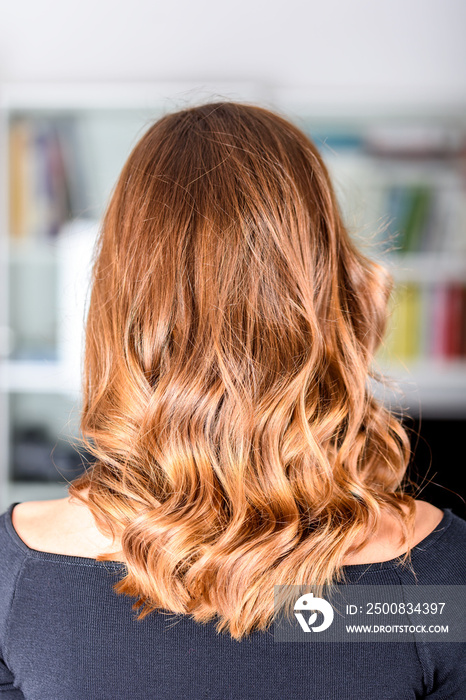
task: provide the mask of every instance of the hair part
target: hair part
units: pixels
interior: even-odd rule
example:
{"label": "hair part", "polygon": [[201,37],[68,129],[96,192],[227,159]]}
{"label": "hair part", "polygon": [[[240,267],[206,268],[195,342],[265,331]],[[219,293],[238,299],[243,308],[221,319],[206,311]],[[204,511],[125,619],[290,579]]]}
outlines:
{"label": "hair part", "polygon": [[343,580],[342,564],[350,551],[359,551],[386,511],[395,516],[402,527],[402,543],[409,543],[416,506],[404,487],[411,446],[402,422],[371,395],[369,379],[383,380],[370,366],[386,330],[388,301],[393,282],[386,270],[359,251],[345,228],[326,167],[313,142],[288,120],[262,107],[218,101],[164,116],[150,127],[129,155],[110,200],[97,243],[86,329],[81,422],[82,441],[95,458],[90,468],[70,485],[70,494],[86,502],[103,532],[119,535],[127,571],[114,590],[135,597],[140,619],[160,607],[204,623],[218,616],[218,628],[238,640],[254,630],[266,630],[274,618],[274,586],[284,584],[325,586]]}

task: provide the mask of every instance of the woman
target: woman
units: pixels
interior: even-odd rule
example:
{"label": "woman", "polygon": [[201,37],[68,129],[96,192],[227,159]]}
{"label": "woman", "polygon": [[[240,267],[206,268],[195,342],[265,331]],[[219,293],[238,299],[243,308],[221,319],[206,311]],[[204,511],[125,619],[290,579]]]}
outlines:
{"label": "woman", "polygon": [[38,700],[184,698],[347,699],[464,698],[460,644],[423,643],[279,644],[272,637],[274,586],[300,584],[465,584],[465,523],[455,515],[407,494],[405,476],[410,454],[408,437],[401,423],[370,394],[371,360],[383,338],[391,280],[383,268],[358,251],[343,225],[328,173],[313,143],[284,118],[258,107],[220,101],[167,115],[148,129],[126,162],[106,212],[96,250],[86,334],[81,431],[94,460],[87,472],[71,484],[68,499],[14,505],[1,518],[2,549],[0,643],[4,696]]}

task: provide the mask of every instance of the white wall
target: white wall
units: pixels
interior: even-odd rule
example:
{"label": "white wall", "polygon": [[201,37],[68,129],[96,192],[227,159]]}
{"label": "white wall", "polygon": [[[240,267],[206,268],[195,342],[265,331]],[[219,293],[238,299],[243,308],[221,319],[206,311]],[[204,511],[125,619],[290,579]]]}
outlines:
{"label": "white wall", "polygon": [[0,16],[0,81],[59,80],[200,80],[252,79],[289,86],[308,85],[332,90],[355,90],[363,93],[393,91],[408,97],[415,91],[440,101],[449,97],[462,100],[466,99],[466,0],[265,0],[164,0],[8,0],[3,0]]}

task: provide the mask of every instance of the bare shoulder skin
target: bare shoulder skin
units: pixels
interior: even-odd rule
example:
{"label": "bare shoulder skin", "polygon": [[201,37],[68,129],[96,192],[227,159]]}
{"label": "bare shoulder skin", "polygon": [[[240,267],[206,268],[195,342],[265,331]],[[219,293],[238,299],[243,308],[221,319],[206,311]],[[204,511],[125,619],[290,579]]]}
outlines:
{"label": "bare shoulder skin", "polygon": [[[41,551],[79,557],[94,558],[103,553],[113,553],[113,560],[122,560],[118,541],[114,542],[99,531],[92,515],[86,505],[68,497],[56,500],[23,502],[14,507],[12,519],[15,530],[29,548]],[[393,559],[405,553],[406,548],[397,546],[400,533],[399,525],[385,518],[379,530],[360,552],[348,557],[344,563],[349,565],[381,562]],[[443,518],[443,511],[426,501],[416,500],[416,513],[414,545],[418,544],[434,530]]]}
{"label": "bare shoulder skin", "polygon": [[[399,539],[401,535],[401,528],[397,520],[391,516],[385,515],[379,529],[360,551],[347,557],[345,561],[346,565],[377,563],[391,560],[405,554],[407,549],[406,545],[399,546]],[[426,538],[437,526],[443,518],[444,514],[442,510],[424,500],[415,500],[416,513],[412,546],[416,545]]]}
{"label": "bare shoulder skin", "polygon": [[97,528],[93,516],[86,505],[70,497],[45,501],[31,501],[18,504],[13,510],[12,519],[13,525],[17,533],[29,548],[41,551],[79,557],[94,558],[103,553],[115,553],[114,560],[122,560],[119,554],[119,543],[103,535]]}

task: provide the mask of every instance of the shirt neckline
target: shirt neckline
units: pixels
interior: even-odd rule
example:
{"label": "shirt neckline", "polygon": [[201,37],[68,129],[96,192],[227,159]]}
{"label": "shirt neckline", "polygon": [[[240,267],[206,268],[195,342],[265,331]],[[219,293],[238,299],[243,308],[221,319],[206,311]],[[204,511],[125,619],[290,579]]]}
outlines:
{"label": "shirt neckline", "polygon": [[[19,548],[29,556],[45,560],[67,563],[80,564],[84,566],[92,566],[121,569],[126,566],[124,562],[113,560],[99,560],[91,558],[47,552],[30,548],[21,538],[13,526],[12,513],[14,508],[19,502],[12,503],[6,512],[5,526],[10,536]],[[442,509],[443,517],[433,531],[432,531],[412,548],[412,557],[416,557],[434,543],[450,525],[453,519],[453,514],[451,508]],[[342,567],[344,571],[356,573],[366,571],[372,567],[377,570],[398,568],[402,554],[397,557],[386,561],[357,564],[349,564]]]}

